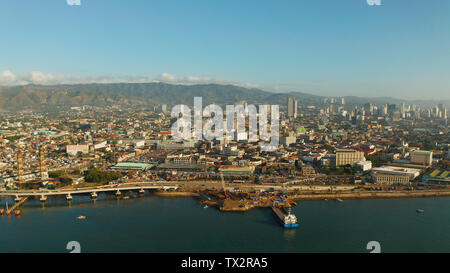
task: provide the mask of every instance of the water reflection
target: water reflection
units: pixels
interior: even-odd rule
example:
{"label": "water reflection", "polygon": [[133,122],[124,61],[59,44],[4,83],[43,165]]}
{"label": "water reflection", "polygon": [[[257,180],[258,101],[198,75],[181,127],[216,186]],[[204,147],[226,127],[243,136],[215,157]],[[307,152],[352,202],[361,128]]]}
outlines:
{"label": "water reflection", "polygon": [[294,229],[284,229],[283,232],[283,238],[287,241],[292,241],[295,237],[296,231],[298,230]]}

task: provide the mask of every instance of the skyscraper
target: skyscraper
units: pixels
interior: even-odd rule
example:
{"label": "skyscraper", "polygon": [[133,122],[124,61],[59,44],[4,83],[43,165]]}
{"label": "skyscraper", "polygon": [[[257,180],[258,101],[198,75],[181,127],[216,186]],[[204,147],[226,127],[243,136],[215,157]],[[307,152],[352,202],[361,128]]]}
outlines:
{"label": "skyscraper", "polygon": [[288,100],[288,117],[291,118],[296,118],[298,113],[297,111],[298,107],[298,102],[295,98],[291,97],[289,97]]}

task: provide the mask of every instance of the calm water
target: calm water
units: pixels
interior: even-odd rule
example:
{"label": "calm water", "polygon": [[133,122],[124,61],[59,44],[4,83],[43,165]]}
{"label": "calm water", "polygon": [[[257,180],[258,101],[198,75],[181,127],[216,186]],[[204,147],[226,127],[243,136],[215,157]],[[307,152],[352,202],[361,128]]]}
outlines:
{"label": "calm water", "polygon": [[[312,201],[302,202],[293,210],[300,219],[300,228],[296,230],[284,230],[275,221],[269,209],[259,209],[244,213],[222,213],[213,208],[205,209],[192,198],[166,198],[147,196],[147,197],[125,200],[99,200],[92,204],[87,196],[82,200],[74,200],[69,208],[64,199],[52,200],[43,208],[38,200],[27,201],[20,218],[4,216],[0,218],[0,252],[68,252],[65,245],[70,241],[79,241],[83,252],[368,252],[365,245],[370,241],[380,241],[382,252],[450,252],[450,198],[379,199],[367,200],[346,200],[343,204],[332,201]],[[87,220],[76,220],[79,215],[87,215]],[[423,208],[426,212],[422,214],[416,212],[416,208]],[[0,203],[5,204],[4,198]]]}

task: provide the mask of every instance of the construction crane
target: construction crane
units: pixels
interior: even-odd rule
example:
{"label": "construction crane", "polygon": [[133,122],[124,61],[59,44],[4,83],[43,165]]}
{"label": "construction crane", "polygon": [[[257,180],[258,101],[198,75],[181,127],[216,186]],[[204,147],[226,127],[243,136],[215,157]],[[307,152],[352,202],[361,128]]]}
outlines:
{"label": "construction crane", "polygon": [[228,199],[231,197],[228,194],[226,189],[225,188],[225,183],[223,173],[224,172],[220,171],[221,178],[222,188],[223,191],[226,199]]}
{"label": "construction crane", "polygon": [[17,175],[18,181],[19,183],[23,183],[25,182],[24,173],[23,158],[25,150],[22,143],[17,145],[12,145],[12,146],[16,151],[17,161],[18,177]]}

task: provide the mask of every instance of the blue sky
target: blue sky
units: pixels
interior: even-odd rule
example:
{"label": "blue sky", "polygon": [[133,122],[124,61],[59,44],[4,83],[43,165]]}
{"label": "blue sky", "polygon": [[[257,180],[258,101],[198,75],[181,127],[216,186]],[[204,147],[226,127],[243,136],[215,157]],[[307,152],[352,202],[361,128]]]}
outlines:
{"label": "blue sky", "polygon": [[231,83],[282,91],[299,91],[322,95],[392,96],[401,98],[450,99],[450,0],[382,0],[382,6],[368,6],[365,0],[263,0],[81,0],[81,6],[68,6],[65,0],[0,0],[0,34],[0,84],[77,82],[140,81],[159,80],[178,83],[210,82]]}

